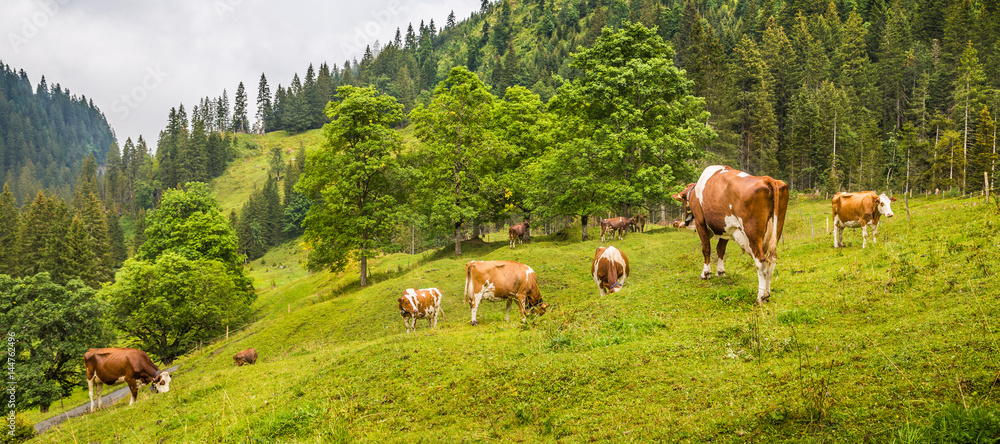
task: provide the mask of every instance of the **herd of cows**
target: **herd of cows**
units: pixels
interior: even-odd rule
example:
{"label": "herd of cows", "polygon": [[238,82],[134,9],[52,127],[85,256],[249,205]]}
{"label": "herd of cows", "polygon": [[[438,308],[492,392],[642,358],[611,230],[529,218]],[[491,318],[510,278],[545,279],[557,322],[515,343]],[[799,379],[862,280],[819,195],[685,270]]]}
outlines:
{"label": "herd of cows", "polygon": [[[700,279],[709,279],[711,272],[711,237],[718,236],[716,276],[725,275],[724,261],[727,244],[732,239],[753,259],[758,276],[757,300],[760,305],[769,300],[772,276],[777,259],[777,245],[782,233],[790,190],[785,182],[766,176],[755,176],[724,166],[711,166],[705,169],[698,180],[673,197],[682,203],[685,217],[673,225],[696,229],[701,241],[704,264]],[[505,321],[509,321],[511,307],[516,301],[523,321],[529,313],[544,314],[549,306],[542,299],[534,269],[516,261],[473,261],[466,264],[464,297],[471,310],[471,325],[478,325],[477,312],[481,301],[507,301]],[[139,387],[149,383],[152,392],[168,392],[171,379],[170,374],[157,368],[144,351],[128,348],[89,349],[84,357],[92,411],[94,407],[94,389],[97,385],[99,409],[102,385],[126,382],[131,392],[130,404],[135,402]],[[863,240],[862,248],[866,248],[869,225],[873,228],[872,238],[874,243],[881,216],[892,217],[891,203],[897,199],[870,191],[855,193],[840,193],[833,198],[834,248],[843,247],[843,228],[862,228]],[[627,256],[617,248],[610,246],[596,249],[591,274],[602,296],[620,291],[631,270]],[[415,331],[417,319],[427,319],[432,328],[442,313],[442,293],[436,288],[422,289],[406,289],[397,301],[407,332]],[[603,244],[607,231],[621,239],[627,227],[642,231],[646,220],[640,216],[607,219],[601,222]],[[234,355],[234,365],[255,364],[258,353],[250,347]],[[509,235],[511,249],[530,228],[528,220],[510,227]]]}

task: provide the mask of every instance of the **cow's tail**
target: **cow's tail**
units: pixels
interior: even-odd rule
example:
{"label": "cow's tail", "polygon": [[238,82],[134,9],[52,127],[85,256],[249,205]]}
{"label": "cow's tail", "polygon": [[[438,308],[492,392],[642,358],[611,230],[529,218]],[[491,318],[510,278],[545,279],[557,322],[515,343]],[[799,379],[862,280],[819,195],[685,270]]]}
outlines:
{"label": "cow's tail", "polygon": [[765,257],[776,257],[777,253],[777,245],[782,233],[785,211],[782,205],[782,200],[783,192],[787,194],[787,185],[780,181],[767,177],[767,185],[770,189],[773,202],[771,220],[764,238]]}
{"label": "cow's tail", "polygon": [[608,276],[609,290],[613,292],[615,291],[614,289],[619,280],[617,269],[618,263],[617,258],[611,256],[613,255],[607,255],[610,257],[607,257],[609,265]]}
{"label": "cow's tail", "polygon": [[469,262],[466,266],[466,277],[464,294],[464,298],[466,302],[471,304],[473,292],[473,285],[471,277],[471,271],[473,262]]}

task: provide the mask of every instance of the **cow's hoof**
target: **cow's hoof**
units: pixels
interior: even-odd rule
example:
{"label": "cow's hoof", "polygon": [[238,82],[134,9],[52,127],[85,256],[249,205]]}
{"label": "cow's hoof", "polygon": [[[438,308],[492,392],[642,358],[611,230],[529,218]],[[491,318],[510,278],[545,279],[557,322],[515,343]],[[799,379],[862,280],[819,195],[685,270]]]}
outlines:
{"label": "cow's hoof", "polygon": [[701,278],[699,279],[705,280],[709,279],[709,274],[707,273],[702,273],[699,277]]}
{"label": "cow's hoof", "polygon": [[724,277],[725,276],[725,272],[724,271],[720,271],[716,273],[716,276],[720,277]]}
{"label": "cow's hoof", "polygon": [[473,326],[477,326],[479,324],[478,321],[472,321],[470,324]]}

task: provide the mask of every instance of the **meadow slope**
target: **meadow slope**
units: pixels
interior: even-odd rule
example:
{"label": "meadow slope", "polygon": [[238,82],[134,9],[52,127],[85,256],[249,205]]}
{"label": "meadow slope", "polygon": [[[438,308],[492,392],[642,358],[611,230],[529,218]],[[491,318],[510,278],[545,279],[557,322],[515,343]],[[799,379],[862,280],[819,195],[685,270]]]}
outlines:
{"label": "meadow slope", "polygon": [[[895,203],[896,218],[883,221],[878,242],[862,250],[859,230],[846,230],[844,249],[835,250],[824,228],[830,202],[792,198],[770,302],[761,311],[755,303],[756,275],[749,257],[730,246],[725,277],[699,281],[702,260],[697,236],[691,231],[660,227],[611,243],[629,254],[633,271],[622,292],[600,298],[588,269],[599,240],[580,241],[579,226],[509,249],[505,240],[465,242],[461,258],[444,249],[413,256],[398,254],[380,258],[372,265],[374,285],[359,290],[355,269],[340,274],[304,272],[302,246],[290,241],[250,266],[260,294],[256,323],[177,361],[182,367],[166,395],[144,392],[135,406],[124,403],[69,421],[36,439],[40,442],[449,442],[463,441],[548,442],[618,441],[723,442],[888,442],[900,437],[907,423],[919,428],[948,405],[997,407],[996,382],[1000,251],[996,205],[970,200],[926,198],[911,200],[909,222],[902,201]],[[476,259],[510,259],[535,267],[545,301],[555,306],[547,315],[503,322],[503,304],[488,304],[480,310],[480,326],[469,326],[469,310],[462,300],[465,262]],[[416,334],[406,334],[395,303],[403,288],[437,286],[444,292],[445,319],[433,330],[420,320]],[[262,357],[256,366],[233,368],[232,354],[252,345]]]}

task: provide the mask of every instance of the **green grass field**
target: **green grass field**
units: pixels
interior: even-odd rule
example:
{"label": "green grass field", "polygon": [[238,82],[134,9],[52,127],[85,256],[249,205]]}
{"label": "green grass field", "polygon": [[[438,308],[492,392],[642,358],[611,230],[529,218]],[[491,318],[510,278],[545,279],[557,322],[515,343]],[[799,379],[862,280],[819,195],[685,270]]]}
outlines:
{"label": "green grass field", "polygon": [[[302,247],[291,241],[250,265],[259,293],[256,323],[182,359],[168,394],[143,393],[136,405],[121,404],[68,421],[37,439],[43,442],[446,442],[469,441],[540,442],[622,441],[721,442],[920,442],[933,420],[980,415],[996,423],[997,321],[1000,287],[996,206],[970,200],[924,198],[911,201],[909,222],[902,201],[895,203],[896,218],[883,221],[877,244],[861,250],[860,230],[845,230],[846,249],[834,250],[825,226],[829,202],[794,199],[790,205],[770,302],[761,311],[755,303],[756,275],[748,256],[730,246],[725,277],[701,281],[700,243],[692,231],[659,227],[612,242],[630,257],[633,273],[621,292],[601,298],[588,272],[598,240],[580,241],[579,225],[510,249],[505,240],[466,242],[459,258],[448,247],[416,256],[396,254],[374,260],[372,286],[359,290],[355,269],[339,274],[304,272]],[[480,326],[469,326],[469,310],[462,300],[465,262],[476,259],[516,259],[535,268],[550,313],[524,322],[503,322],[503,304],[489,304],[480,310]],[[406,334],[395,302],[404,288],[436,286],[443,291],[445,317],[433,331],[422,319],[415,334]],[[261,354],[257,366],[233,368],[231,355],[251,345]]]}

